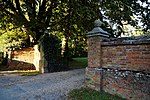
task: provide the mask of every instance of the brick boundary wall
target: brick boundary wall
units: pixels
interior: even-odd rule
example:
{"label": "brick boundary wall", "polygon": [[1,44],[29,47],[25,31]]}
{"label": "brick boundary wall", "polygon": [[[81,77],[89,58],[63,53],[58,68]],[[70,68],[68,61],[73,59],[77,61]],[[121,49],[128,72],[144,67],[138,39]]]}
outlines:
{"label": "brick boundary wall", "polygon": [[41,72],[42,74],[42,68],[38,67],[40,66],[39,63],[39,62],[41,58],[40,57],[40,53],[38,49],[38,46],[36,45],[33,47],[18,49],[11,51],[7,54],[9,55],[8,58],[8,69],[12,69],[15,70],[13,69],[20,70],[36,70]]}
{"label": "brick boundary wall", "polygon": [[142,36],[134,37],[111,39],[104,38],[100,36],[94,36],[88,37],[88,66],[86,69],[86,80],[87,86],[94,89],[99,91],[103,90],[112,94],[116,94],[124,98],[131,100],[149,100],[150,96],[150,35],[144,35]]}
{"label": "brick boundary wall", "polygon": [[28,70],[31,69],[35,69],[35,67],[33,63],[34,61],[34,50],[31,46],[30,48],[25,48],[19,49],[9,52],[9,53],[8,68],[11,69]]}

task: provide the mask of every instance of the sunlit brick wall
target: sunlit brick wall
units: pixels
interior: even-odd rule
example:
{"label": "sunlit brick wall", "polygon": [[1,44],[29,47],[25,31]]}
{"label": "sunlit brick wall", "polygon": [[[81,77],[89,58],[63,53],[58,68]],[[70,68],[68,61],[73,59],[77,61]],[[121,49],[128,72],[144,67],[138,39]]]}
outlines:
{"label": "sunlit brick wall", "polygon": [[33,65],[34,61],[34,49],[32,48],[21,48],[23,49],[18,49],[14,51],[11,52],[11,59],[9,59],[8,67],[9,66],[8,68],[11,69],[35,69],[35,66]]}
{"label": "sunlit brick wall", "polygon": [[31,48],[24,48],[16,50],[12,52],[12,60],[16,60],[25,62],[29,63],[33,63],[34,57],[34,49],[30,47]]}

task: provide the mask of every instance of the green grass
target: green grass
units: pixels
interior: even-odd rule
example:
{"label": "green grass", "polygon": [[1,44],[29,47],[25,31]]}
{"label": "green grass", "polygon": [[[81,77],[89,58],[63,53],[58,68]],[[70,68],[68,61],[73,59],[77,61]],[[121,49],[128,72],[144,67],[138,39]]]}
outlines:
{"label": "green grass", "polygon": [[112,95],[108,93],[104,92],[100,92],[87,88],[82,88],[80,89],[75,89],[68,94],[69,96],[68,95],[67,100],[127,100],[125,99],[124,99],[116,95]]}
{"label": "green grass", "polygon": [[30,72],[32,71],[24,71],[26,72],[22,71],[18,71],[16,72],[22,76],[36,76],[42,73],[39,72],[37,71]]}
{"label": "green grass", "polygon": [[87,63],[88,63],[87,57],[79,57],[77,58],[72,58],[71,62],[70,60],[69,63],[69,68],[72,69],[76,69],[83,68],[87,67]]}

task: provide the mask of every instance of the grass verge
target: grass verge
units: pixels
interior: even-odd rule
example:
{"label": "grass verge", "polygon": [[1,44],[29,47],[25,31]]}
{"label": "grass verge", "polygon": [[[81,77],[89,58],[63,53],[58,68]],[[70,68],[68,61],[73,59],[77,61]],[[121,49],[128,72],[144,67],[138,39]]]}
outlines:
{"label": "grass verge", "polygon": [[79,89],[75,89],[68,94],[69,96],[68,95],[67,100],[127,100],[125,99],[124,99],[116,95],[112,95],[108,93],[104,92],[99,92],[92,89],[86,88],[83,88]]}
{"label": "grass verge", "polygon": [[22,76],[36,76],[40,74],[42,74],[38,71],[34,71],[30,70],[28,71],[16,70],[16,72]]}
{"label": "grass verge", "polygon": [[87,67],[87,63],[88,63],[87,57],[79,57],[77,58],[72,58],[71,62],[70,60],[69,63],[69,68],[72,69],[76,69],[83,68]]}

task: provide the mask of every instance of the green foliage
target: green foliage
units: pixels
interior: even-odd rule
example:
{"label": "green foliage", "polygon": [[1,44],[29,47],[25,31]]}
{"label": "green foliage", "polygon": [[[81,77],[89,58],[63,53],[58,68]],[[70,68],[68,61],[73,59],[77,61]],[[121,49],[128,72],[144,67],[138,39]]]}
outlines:
{"label": "green foliage", "polygon": [[[48,32],[52,33],[53,32],[57,32],[57,36],[68,38],[67,44],[69,40],[69,44],[71,51],[71,52],[66,54],[80,55],[81,57],[82,53],[78,53],[84,51],[85,54],[86,50],[86,41],[85,37],[87,31],[91,30],[93,26],[93,21],[98,18],[98,14],[97,12],[98,6],[95,2],[94,0],[91,1],[89,0],[84,1],[80,0],[50,0],[52,1],[46,0],[2,0],[0,3],[1,8],[0,13],[0,17],[2,18],[7,15],[7,18],[3,20],[3,24],[12,23],[15,25],[13,26],[23,27],[25,31],[27,34],[32,36],[33,38],[34,43],[37,43],[40,38],[46,33]],[[69,52],[66,50],[65,50],[65,51]],[[84,40],[83,42],[81,41]]]}
{"label": "green foliage", "polygon": [[[108,21],[109,19],[109,25],[105,25],[107,26],[107,29],[113,29],[109,31],[112,33],[112,36],[117,37],[124,33],[123,26],[124,28],[124,25],[130,24],[131,26],[142,29],[144,31],[150,31],[150,13],[149,3],[150,3],[148,0],[101,0],[99,3],[100,10],[101,16],[100,15],[101,20],[105,21],[106,20]],[[115,29],[112,28],[115,26]],[[111,22],[111,26],[110,24]],[[139,25],[140,23],[140,27]]]}
{"label": "green foliage", "polygon": [[63,32],[66,36],[66,33],[68,37],[73,32],[67,32],[73,30],[75,34],[76,32],[72,29],[76,29],[74,28],[74,24],[78,26],[80,30],[85,30],[89,29],[91,24],[96,18],[97,17],[96,13],[97,11],[96,10],[98,6],[95,5],[98,5],[93,2],[95,1],[91,1],[71,0],[50,0],[52,1],[46,0],[2,0],[0,3],[1,8],[0,17],[7,16],[9,20],[7,22],[5,19],[4,23],[10,22],[17,26],[23,26],[26,28],[26,32],[34,38],[35,43],[39,40],[42,35],[44,35],[47,30],[50,30],[52,33],[55,29],[59,31],[59,32]]}
{"label": "green foliage", "polygon": [[130,35],[135,36],[139,36],[145,34],[150,34],[150,32],[145,32],[141,30],[137,30],[133,31],[134,32]]}
{"label": "green foliage", "polygon": [[125,99],[124,99],[116,95],[112,95],[105,92],[104,91],[100,92],[93,90],[89,88],[83,88],[79,89],[75,89],[69,93],[68,100],[127,100]]}
{"label": "green foliage", "polygon": [[16,26],[12,23],[11,22],[9,16],[7,16],[3,15],[0,11],[0,18],[1,16],[0,25],[0,51],[7,51],[13,49],[22,47],[25,43],[25,39],[26,41],[28,37],[26,33],[24,32],[22,27],[18,27]]}
{"label": "green foliage", "polygon": [[74,36],[69,38],[69,53],[71,56],[72,57],[86,57],[87,55],[87,39],[85,34],[83,32],[81,35],[77,34],[74,33]]}
{"label": "green foliage", "polygon": [[17,48],[19,48],[25,45],[26,41],[25,41],[27,38],[27,36],[25,32],[22,32],[21,28],[13,28],[15,27],[11,24],[6,24],[8,25],[4,28],[6,29],[1,29],[0,32],[1,36],[0,34],[0,51],[6,51],[11,50]]}
{"label": "green foliage", "polygon": [[41,39],[39,44],[39,48],[42,56],[45,58],[48,64],[47,65],[48,71],[51,72],[58,71],[63,69],[63,66],[61,66],[61,60],[62,62],[61,55],[61,51],[60,47],[61,48],[60,44],[60,40],[55,36],[51,34],[45,34]]}
{"label": "green foliage", "polygon": [[[127,24],[131,24],[133,26],[138,26],[138,22],[142,22],[143,30],[148,31],[150,27],[149,26],[150,16],[149,1],[147,0],[141,0],[143,1],[137,0],[83,0],[85,1],[79,0],[50,0],[52,1],[46,0],[1,0],[0,2],[1,10],[0,14],[0,18],[7,16],[7,21],[2,20],[5,25],[8,22],[10,22],[17,26],[21,26],[24,25],[28,34],[32,35],[36,43],[48,28],[51,32],[55,30],[62,32],[66,35],[69,36],[75,33],[75,34],[79,34],[79,29],[82,33],[84,32],[92,29],[92,23],[94,20],[99,18],[104,21],[104,19],[109,20],[109,24],[110,23],[116,26],[116,30],[113,30],[114,37],[115,36],[120,36],[123,32],[124,34],[123,27],[124,22],[127,22]],[[111,29],[113,28],[110,24],[109,28]]]}
{"label": "green foliage", "polygon": [[[112,34],[111,36],[113,37],[117,37],[125,33],[123,29],[123,28],[125,24],[129,24],[135,27],[139,28],[138,22],[142,23],[142,30],[147,31],[149,31],[150,15],[150,11],[149,7],[148,0],[141,0],[143,1],[137,0],[1,0],[0,3],[1,8],[0,9],[0,18],[4,20],[0,20],[1,25],[5,30],[5,26],[9,23],[12,23],[14,27],[20,27],[24,29],[28,36],[32,36],[33,40],[34,43],[38,43],[38,41],[44,34],[48,32],[53,33],[51,32],[57,33],[57,36],[64,37],[67,39],[66,44],[69,43],[66,46],[70,48],[70,53],[66,50],[68,52],[67,55],[72,54],[70,55],[77,56],[83,56],[83,54],[87,52],[86,43],[86,33],[92,29],[94,20],[98,18],[104,22],[103,26],[105,30]],[[12,44],[19,45],[20,45],[20,41],[19,43],[14,43]],[[3,33],[2,31],[0,34]]]}
{"label": "green foliage", "polygon": [[[60,56],[61,49],[59,48],[61,48],[60,44],[60,40],[55,36],[51,34],[45,34],[41,39],[39,44],[41,48],[44,52],[44,55],[47,60],[49,59],[53,60],[57,59],[58,56],[60,59],[61,55]],[[49,58],[49,57],[53,57],[54,59]]]}
{"label": "green foliage", "polygon": [[88,1],[74,0],[65,0],[67,1],[62,1],[62,2],[59,6],[58,5],[57,12],[55,12],[57,16],[53,16],[53,21],[54,21],[59,24],[54,25],[56,26],[51,26],[51,29],[58,32],[56,35],[60,36],[59,32],[60,34],[61,32],[61,38],[66,38],[66,44],[64,48],[68,48],[67,47],[70,49],[66,49],[64,55],[70,55],[74,57],[81,56],[86,56],[87,54],[86,34],[86,32],[87,32],[93,28],[93,21],[98,18],[98,12],[97,14],[98,5],[91,1],[91,2],[87,0]]}

